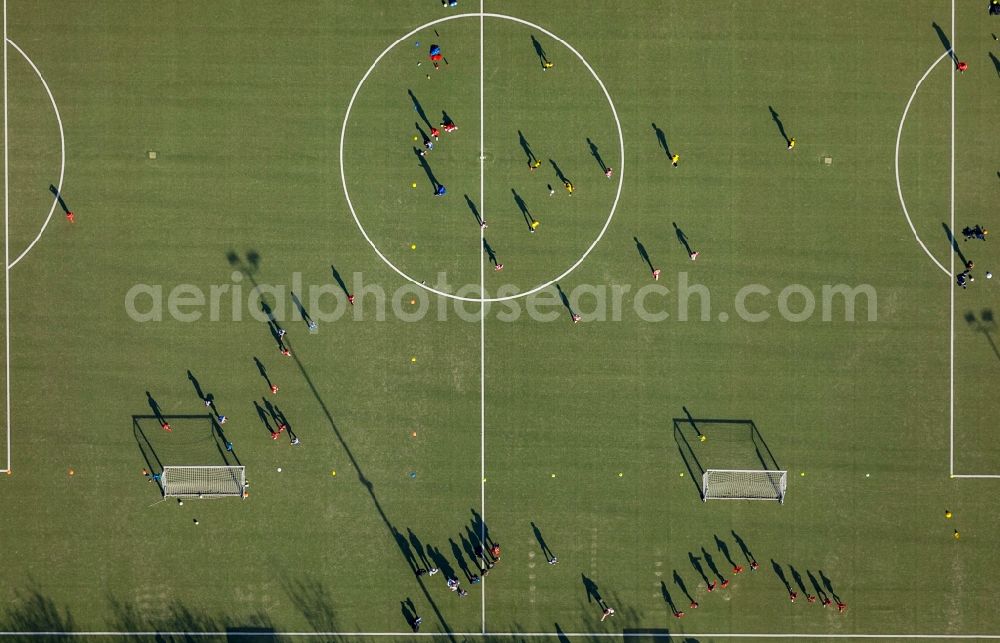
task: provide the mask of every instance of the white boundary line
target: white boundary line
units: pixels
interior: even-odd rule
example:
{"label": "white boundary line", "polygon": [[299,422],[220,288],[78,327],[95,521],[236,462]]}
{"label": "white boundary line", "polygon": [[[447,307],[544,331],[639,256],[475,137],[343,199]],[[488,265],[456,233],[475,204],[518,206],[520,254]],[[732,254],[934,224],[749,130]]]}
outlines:
{"label": "white boundary line", "polygon": [[[618,206],[623,186],[625,164],[624,141],[621,124],[615,105],[605,85],[588,61],[570,44],[546,29],[529,21],[505,14],[478,12],[470,12],[449,16],[425,23],[399,38],[380,53],[358,83],[347,106],[341,131],[338,156],[341,181],[348,208],[361,234],[384,263],[404,279],[425,290],[447,298],[470,302],[500,302],[525,297],[540,291],[563,279],[580,266],[601,240],[609,227]],[[354,103],[363,85],[381,60],[401,42],[423,29],[451,20],[477,16],[496,18],[515,22],[537,30],[563,45],[575,55],[589,71],[601,89],[607,101],[614,119],[619,142],[620,166],[618,171],[619,179],[615,196],[608,216],[597,236],[578,260],[561,274],[553,279],[529,290],[502,297],[466,297],[435,289],[411,277],[397,267],[382,253],[363,227],[350,198],[344,165],[344,144],[348,123]]]}
{"label": "white boundary line", "polygon": [[5,311],[5,417],[7,462],[4,472],[9,474],[12,469],[11,438],[11,415],[10,402],[11,398],[10,369],[10,296],[9,235],[9,162],[8,121],[8,75],[7,0],[3,1],[3,36],[4,40],[3,55],[3,127],[4,221],[4,262],[5,270],[4,281]]}
{"label": "white boundary line", "polygon": [[[835,634],[813,633],[698,633],[672,631],[668,627],[644,632],[569,632],[565,633],[529,632],[456,632],[442,633],[420,632],[277,632],[278,636],[311,638],[324,637],[397,637],[401,640],[417,638],[436,638],[455,637],[560,639],[592,638],[625,639],[631,638],[671,640],[678,637],[724,639],[857,639],[898,640],[1000,640],[1000,634],[867,634],[851,633]],[[180,631],[95,631],[85,632],[39,631],[35,632],[0,632],[0,637],[41,637],[46,636],[103,637],[218,637],[227,635],[231,637],[261,637],[260,632],[202,632]]]}
{"label": "white boundary line", "polygon": [[[955,399],[954,374],[955,350],[955,279],[951,278],[949,292],[950,297],[949,342],[949,453],[949,476],[953,478],[955,473],[954,466],[954,421]],[[956,71],[954,63],[951,70],[950,127],[951,132],[950,149],[950,233],[953,239],[949,239],[950,275],[955,275],[954,265],[955,259],[955,252],[953,247],[955,231],[955,79]],[[951,0],[951,47],[950,51],[954,57],[955,39],[955,1]]]}
{"label": "white boundary line", "polygon": [[[485,296],[485,230],[480,226],[479,246],[478,251],[480,262],[480,405],[481,434],[480,447],[481,454],[480,513],[481,519],[479,539],[481,546],[485,548],[485,421],[485,320],[487,308],[487,302],[483,300]],[[484,175],[485,169],[485,129],[484,76],[484,0],[480,0],[479,25],[480,83],[480,176],[479,209],[481,221],[486,222],[486,211],[484,205],[485,181]],[[485,578],[481,584],[481,630],[484,635],[486,631],[486,585]]]}
{"label": "white boundary line", "polygon": [[907,222],[916,240],[932,262],[950,277],[952,273],[939,262],[931,253],[918,234],[908,212],[901,187],[899,164],[899,156],[901,139],[904,125],[911,106],[923,82],[943,59],[952,55],[950,48],[931,64],[917,83],[905,107],[899,123],[895,148],[895,171],[896,185],[900,204]]}
{"label": "white boundary line", "polygon": [[41,82],[49,98],[54,111],[59,131],[61,156],[59,176],[57,187],[57,196],[53,200],[49,213],[35,238],[13,262],[8,262],[8,268],[11,269],[26,256],[29,252],[39,241],[52,218],[59,200],[58,196],[61,195],[65,175],[66,157],[66,149],[64,129],[59,110],[51,90],[39,69],[26,53],[14,42],[5,38],[5,42],[16,49],[32,68]]}

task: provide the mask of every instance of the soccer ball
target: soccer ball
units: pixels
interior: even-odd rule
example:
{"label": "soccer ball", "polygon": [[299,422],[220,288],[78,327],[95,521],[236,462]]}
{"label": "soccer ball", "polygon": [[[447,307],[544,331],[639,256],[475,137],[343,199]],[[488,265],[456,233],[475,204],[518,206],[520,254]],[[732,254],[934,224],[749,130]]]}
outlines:
{"label": "soccer ball", "polygon": [[277,472],[282,472],[282,468],[281,467],[277,467]]}
{"label": "soccer ball", "polygon": [[985,276],[986,276],[987,279],[991,279],[993,275],[992,276],[992,272],[987,272]]}

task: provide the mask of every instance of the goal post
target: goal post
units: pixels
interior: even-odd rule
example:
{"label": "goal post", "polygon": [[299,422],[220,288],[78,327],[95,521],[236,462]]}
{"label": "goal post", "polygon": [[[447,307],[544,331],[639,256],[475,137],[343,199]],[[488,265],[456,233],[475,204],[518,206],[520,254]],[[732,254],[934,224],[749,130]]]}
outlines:
{"label": "goal post", "polygon": [[246,489],[245,468],[241,466],[171,466],[164,466],[160,478],[164,497],[243,497]]}
{"label": "goal post", "polygon": [[742,500],[775,500],[783,504],[787,486],[787,471],[771,470],[744,470],[708,469],[702,475],[702,501],[721,499]]}

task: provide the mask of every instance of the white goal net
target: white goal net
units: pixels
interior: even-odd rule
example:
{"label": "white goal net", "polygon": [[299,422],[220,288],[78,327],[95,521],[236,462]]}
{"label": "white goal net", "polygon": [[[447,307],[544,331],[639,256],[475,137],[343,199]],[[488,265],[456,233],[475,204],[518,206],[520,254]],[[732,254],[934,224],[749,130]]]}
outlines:
{"label": "white goal net", "polygon": [[731,470],[709,469],[703,473],[702,496],[704,501],[713,499],[756,500],[775,500],[782,504],[785,496],[787,484],[787,471],[765,470]]}
{"label": "white goal net", "polygon": [[161,483],[164,496],[201,497],[220,497],[231,496],[242,497],[246,489],[245,470],[243,466],[164,466],[161,476]]}

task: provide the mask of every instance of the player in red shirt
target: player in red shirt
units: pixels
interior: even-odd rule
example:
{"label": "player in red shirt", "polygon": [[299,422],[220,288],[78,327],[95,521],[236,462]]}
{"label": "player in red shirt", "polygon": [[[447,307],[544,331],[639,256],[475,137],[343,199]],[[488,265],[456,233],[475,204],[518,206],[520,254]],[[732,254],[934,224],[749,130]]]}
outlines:
{"label": "player in red shirt", "polygon": [[430,130],[430,133],[432,137],[436,140],[438,140],[440,136],[440,130],[437,128],[432,126]]}
{"label": "player in red shirt", "polygon": [[277,394],[278,390],[279,392],[279,387],[276,385],[271,384],[270,389],[272,394]]}
{"label": "player in red shirt", "polygon": [[66,217],[69,223],[75,223],[75,216],[73,212],[71,211],[67,211],[66,213]]}
{"label": "player in red shirt", "polygon": [[956,66],[957,70],[961,73],[963,73],[968,69],[968,65],[967,63],[963,61],[959,61]]}
{"label": "player in red shirt", "polygon": [[836,605],[837,605],[838,612],[842,613],[846,611],[847,607],[845,603],[838,601]]}
{"label": "player in red shirt", "polygon": [[734,575],[742,573],[744,571],[744,567],[740,565],[735,565],[733,568],[733,573]]}

